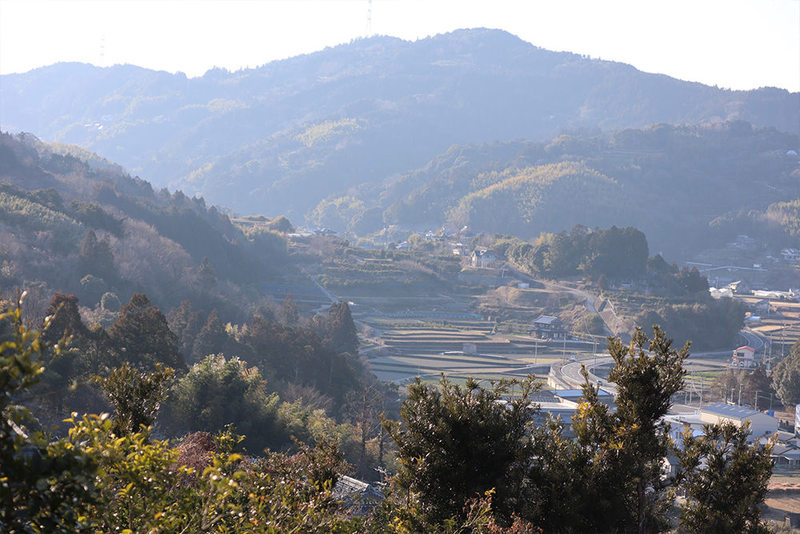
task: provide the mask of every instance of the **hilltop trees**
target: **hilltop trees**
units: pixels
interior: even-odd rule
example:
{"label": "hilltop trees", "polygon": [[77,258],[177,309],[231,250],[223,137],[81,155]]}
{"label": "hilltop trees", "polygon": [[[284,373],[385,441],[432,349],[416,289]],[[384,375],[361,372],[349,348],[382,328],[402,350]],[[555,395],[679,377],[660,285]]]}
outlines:
{"label": "hilltop trees", "polygon": [[705,292],[704,299],[698,302],[683,304],[666,304],[654,310],[643,311],[636,318],[636,323],[642,326],[649,326],[655,324],[659,324],[677,340],[681,342],[692,340],[694,345],[701,350],[706,350],[729,346],[735,339],[738,332],[743,327],[746,307],[741,301],[733,299],[712,299]]}
{"label": "hilltop trees", "polygon": [[605,229],[596,229],[592,231],[585,227],[577,225],[569,233],[561,232],[557,234],[541,234],[533,244],[517,240],[504,244],[507,258],[523,268],[547,278],[555,278],[573,276],[581,273],[592,279],[596,279],[602,276],[615,280],[640,278],[645,274],[648,257],[648,247],[646,239],[642,232],[632,227],[619,228],[615,226]]}
{"label": "hilltop trees", "polygon": [[349,306],[346,301],[340,301],[331,305],[328,311],[327,324],[327,333],[326,342],[333,350],[340,353],[345,352],[354,354],[357,352],[359,343],[356,326],[353,320]]}

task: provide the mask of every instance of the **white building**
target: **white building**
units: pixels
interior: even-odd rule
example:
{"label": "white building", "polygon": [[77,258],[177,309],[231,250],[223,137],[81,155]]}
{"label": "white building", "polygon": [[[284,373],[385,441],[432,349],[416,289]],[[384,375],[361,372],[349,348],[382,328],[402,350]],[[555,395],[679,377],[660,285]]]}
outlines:
{"label": "white building", "polygon": [[754,368],[758,365],[755,360],[755,349],[748,346],[741,346],[733,351],[731,366],[741,368]]}
{"label": "white building", "polygon": [[751,437],[756,438],[774,435],[778,429],[778,420],[768,414],[739,406],[723,403],[716,403],[699,409],[700,420],[705,423],[712,424],[722,424],[726,422],[730,422],[741,428],[748,420],[750,423]]}
{"label": "white building", "polygon": [[493,267],[497,263],[498,259],[496,255],[491,251],[484,249],[476,249],[473,253],[471,257],[471,263],[473,267],[478,267],[482,268]]}

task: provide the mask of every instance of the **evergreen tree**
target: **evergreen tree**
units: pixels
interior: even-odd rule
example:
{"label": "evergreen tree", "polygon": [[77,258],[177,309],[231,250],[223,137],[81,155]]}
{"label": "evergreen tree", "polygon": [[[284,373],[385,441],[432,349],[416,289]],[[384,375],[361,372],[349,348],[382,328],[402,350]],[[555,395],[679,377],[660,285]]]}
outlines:
{"label": "evergreen tree", "polygon": [[120,367],[115,369],[106,377],[95,377],[95,381],[100,387],[114,410],[114,423],[112,427],[115,434],[119,436],[126,435],[141,431],[143,427],[149,427],[154,423],[161,403],[166,399],[167,393],[174,374],[174,370],[157,363],[153,372],[137,371],[126,362]]}
{"label": "evergreen tree", "polygon": [[332,304],[328,311],[327,324],[327,341],[329,346],[337,352],[357,353],[359,342],[356,327],[352,317],[348,302],[339,300],[339,302]]}
{"label": "evergreen tree", "polygon": [[636,331],[630,345],[625,347],[618,338],[609,342],[609,351],[615,362],[608,379],[617,385],[616,412],[612,413],[607,406],[599,402],[596,389],[587,383],[584,389],[584,400],[573,421],[573,427],[579,444],[591,453],[591,460],[586,466],[590,474],[586,479],[589,483],[584,500],[587,516],[597,520],[596,530],[616,530],[643,533],[666,530],[665,513],[671,503],[667,496],[667,483],[661,479],[661,464],[670,449],[668,425],[660,420],[670,408],[672,395],[681,390],[685,373],[683,362],[688,356],[688,342],[681,350],[675,350],[663,331],[655,325],[652,341],[640,330]]}
{"label": "evergreen tree", "polygon": [[210,288],[214,286],[217,282],[217,276],[216,271],[209,261],[208,257],[204,257],[198,268],[198,277],[203,287]]}
{"label": "evergreen tree", "polygon": [[206,322],[195,338],[191,354],[194,361],[198,361],[211,354],[223,353],[227,351],[230,339],[219,317],[216,309],[210,313]]}
{"label": "evergreen tree", "polygon": [[408,395],[401,408],[402,423],[385,421],[384,426],[397,447],[399,467],[396,483],[418,495],[423,516],[430,522],[440,522],[453,516],[463,516],[465,502],[494,489],[493,507],[498,520],[510,525],[512,513],[520,507],[519,501],[524,493],[525,475],[531,460],[531,444],[528,429],[534,411],[529,398],[534,386],[531,379],[523,382],[520,396],[506,403],[501,402],[513,382],[501,381],[489,389],[481,388],[474,379],[469,379],[463,388],[442,377],[438,388],[424,384],[418,379],[409,386]]}
{"label": "evergreen tree", "polygon": [[220,431],[229,423],[246,432],[246,444],[251,451],[260,451],[269,446],[274,447],[287,444],[288,437],[279,432],[277,420],[277,409],[279,401],[277,394],[267,394],[266,382],[256,368],[248,368],[246,363],[236,358],[227,359],[222,355],[210,355],[190,368],[188,373],[177,381],[172,389],[167,411],[175,426],[182,431]]}
{"label": "evergreen tree", "polygon": [[88,330],[83,323],[80,314],[78,306],[78,298],[73,294],[65,294],[57,292],[53,297],[46,313],[48,318],[43,326],[41,335],[43,340],[47,343],[54,345],[63,339],[72,338],[74,342],[78,341],[74,338],[85,339],[89,335]]}
{"label": "evergreen tree", "polygon": [[122,307],[119,317],[108,329],[109,336],[123,360],[129,362],[133,365],[151,369],[158,363],[177,369],[185,368],[186,364],[177,347],[177,337],[169,328],[166,318],[157,307],[153,306],[147,297],[142,292],[133,295],[129,303]]}
{"label": "evergreen tree", "polygon": [[763,365],[760,365],[751,372],[746,375],[743,381],[743,387],[742,398],[743,402],[751,403],[754,408],[757,407],[763,410],[769,407],[770,400],[775,393],[772,387],[772,382]]}
{"label": "evergreen tree", "polygon": [[278,318],[280,322],[286,326],[295,327],[293,326],[298,326],[299,320],[299,313],[291,293],[286,295],[286,296],[281,306],[278,311]]}
{"label": "evergreen tree", "polygon": [[84,387],[87,376],[92,370],[90,359],[87,357],[92,348],[92,335],[82,322],[78,306],[78,298],[71,294],[56,293],[52,299],[47,312],[47,317],[42,325],[41,336],[44,346],[43,354],[47,364],[40,381],[33,390],[48,406],[48,411],[60,419],[72,411],[78,409],[85,410],[92,396]]}
{"label": "evergreen tree", "polygon": [[694,437],[689,430],[683,437],[684,449],[678,451],[681,470],[682,485],[686,492],[686,503],[681,506],[680,521],[682,530],[693,533],[725,534],[733,532],[742,533],[765,533],[770,531],[760,524],[760,507],[766,497],[768,483],[772,473],[772,462],[770,457],[774,442],[764,445],[759,443],[749,444],[748,439],[750,433],[749,424],[739,428],[731,423],[720,425],[707,425],[703,436]]}
{"label": "evergreen tree", "polygon": [[118,278],[113,255],[108,239],[98,240],[94,230],[90,229],[81,244],[78,257],[79,263],[79,274],[82,278],[85,274],[90,274],[98,277],[110,284],[114,284]]}
{"label": "evergreen tree", "polygon": [[776,365],[772,377],[772,383],[778,397],[785,407],[791,407],[796,404],[800,404],[800,339],[798,339],[791,348],[788,356]]}
{"label": "evergreen tree", "polygon": [[183,300],[178,307],[172,309],[169,313],[167,318],[169,329],[177,335],[179,350],[183,355],[191,355],[196,337],[204,325],[203,317],[202,313],[193,310],[190,300]]}

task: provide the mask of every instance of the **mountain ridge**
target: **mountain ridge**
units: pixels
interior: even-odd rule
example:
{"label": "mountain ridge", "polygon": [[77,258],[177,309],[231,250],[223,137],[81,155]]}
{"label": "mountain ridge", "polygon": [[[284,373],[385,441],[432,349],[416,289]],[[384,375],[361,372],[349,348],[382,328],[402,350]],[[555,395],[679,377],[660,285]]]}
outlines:
{"label": "mountain ridge", "polygon": [[[72,64],[47,67],[27,73],[0,77],[4,89],[0,109],[4,130],[33,131],[46,140],[80,145],[161,186],[168,186],[244,213],[284,213],[299,220],[321,200],[368,181],[376,184],[422,166],[452,145],[476,144],[517,139],[547,140],[566,128],[614,130],[644,127],[652,123],[691,124],[738,119],[795,133],[800,129],[800,95],[779,89],[730,91],[640,71],[630,65],[542,49],[501,30],[465,29],[412,42],[390,37],[373,37],[235,72],[214,68],[197,78],[128,66],[103,68]],[[304,142],[306,132],[342,123],[358,124],[358,129],[325,131],[312,145]]]}

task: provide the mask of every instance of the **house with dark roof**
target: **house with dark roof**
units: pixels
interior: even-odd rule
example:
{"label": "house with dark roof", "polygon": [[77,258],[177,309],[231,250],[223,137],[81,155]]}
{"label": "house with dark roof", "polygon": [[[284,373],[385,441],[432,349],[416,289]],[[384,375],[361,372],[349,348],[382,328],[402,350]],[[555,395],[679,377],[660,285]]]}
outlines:
{"label": "house with dark roof", "polygon": [[557,317],[546,315],[541,315],[532,323],[530,332],[532,336],[548,339],[567,339],[569,332],[565,327],[565,324]]}
{"label": "house with dark roof", "polygon": [[776,466],[792,469],[800,468],[800,449],[792,445],[783,443],[777,443],[773,448],[771,456]]}

